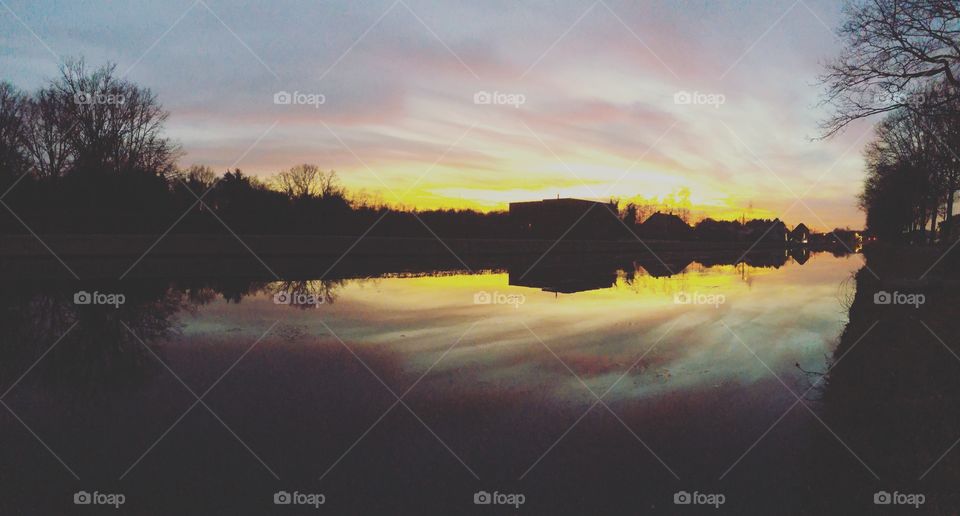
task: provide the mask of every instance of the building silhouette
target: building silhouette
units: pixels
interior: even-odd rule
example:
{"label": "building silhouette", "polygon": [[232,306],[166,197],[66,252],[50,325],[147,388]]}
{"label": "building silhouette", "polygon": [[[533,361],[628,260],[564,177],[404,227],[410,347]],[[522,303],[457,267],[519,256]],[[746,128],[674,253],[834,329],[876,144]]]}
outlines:
{"label": "building silhouette", "polygon": [[677,215],[657,212],[647,218],[640,227],[640,231],[645,238],[660,240],[688,240],[693,238],[693,229]]}
{"label": "building silhouette", "polygon": [[570,198],[559,198],[536,201],[509,203],[509,216],[511,224],[521,237],[556,239],[562,237],[573,239],[610,239],[619,236],[622,226],[618,219],[617,202],[601,202]]}
{"label": "building silhouette", "polygon": [[793,243],[800,244],[805,244],[809,243],[810,239],[810,231],[805,224],[801,223],[790,232],[790,239]]}

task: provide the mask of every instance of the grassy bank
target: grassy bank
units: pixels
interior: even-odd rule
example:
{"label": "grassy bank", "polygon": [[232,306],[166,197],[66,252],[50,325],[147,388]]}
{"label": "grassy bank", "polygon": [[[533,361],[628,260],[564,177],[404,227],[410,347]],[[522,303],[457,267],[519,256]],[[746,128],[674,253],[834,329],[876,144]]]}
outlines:
{"label": "grassy bank", "polygon": [[840,491],[860,491],[863,497],[879,490],[924,494],[928,498],[921,512],[928,514],[958,514],[960,500],[955,487],[960,483],[960,449],[952,448],[960,437],[960,322],[960,292],[955,288],[960,278],[957,256],[936,248],[903,248],[877,247],[866,251],[866,266],[855,275],[856,292],[850,300],[849,322],[832,359],[832,366],[816,406],[822,409],[823,420],[837,436],[824,430],[820,450],[824,455],[824,466],[851,471],[847,485],[825,487]]}

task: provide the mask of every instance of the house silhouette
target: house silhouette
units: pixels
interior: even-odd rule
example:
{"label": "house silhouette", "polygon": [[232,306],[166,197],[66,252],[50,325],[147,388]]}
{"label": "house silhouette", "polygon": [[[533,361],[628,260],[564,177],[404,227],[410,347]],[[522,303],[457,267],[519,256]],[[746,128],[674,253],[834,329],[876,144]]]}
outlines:
{"label": "house silhouette", "polygon": [[810,239],[810,231],[805,224],[801,223],[790,232],[790,239],[793,243],[802,244],[807,244]]}
{"label": "house silhouette", "polygon": [[693,229],[677,215],[669,214],[660,212],[656,212],[645,220],[640,228],[642,235],[646,238],[661,240],[688,240],[692,238],[693,234]]}

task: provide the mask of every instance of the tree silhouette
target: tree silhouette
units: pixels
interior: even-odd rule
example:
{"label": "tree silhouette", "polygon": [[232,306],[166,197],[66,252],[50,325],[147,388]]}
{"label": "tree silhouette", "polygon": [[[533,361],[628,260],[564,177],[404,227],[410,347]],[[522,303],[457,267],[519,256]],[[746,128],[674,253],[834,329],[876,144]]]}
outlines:
{"label": "tree silhouette", "polygon": [[27,161],[22,144],[23,136],[23,128],[22,121],[24,114],[26,101],[23,95],[10,84],[6,82],[0,82],[0,185],[4,190],[21,175]]}
{"label": "tree silhouette", "polygon": [[[112,233],[141,234],[180,233],[207,234],[213,233],[319,235],[439,238],[525,238],[505,211],[486,213],[467,209],[403,210],[349,196],[335,172],[310,163],[299,164],[263,180],[237,169],[225,171],[220,177],[212,167],[197,164],[184,169],[177,166],[180,150],[163,132],[168,115],[152,91],[115,75],[115,64],[92,69],[82,60],[67,60],[56,79],[28,96],[9,84],[0,82],[0,187],[19,181],[4,199],[14,214],[0,209],[0,232],[11,233],[33,231],[40,233]],[[611,231],[591,231],[587,220],[567,236],[579,239],[634,239],[645,230],[639,223],[655,210],[651,203],[630,204],[621,216],[615,203],[590,217],[621,217]],[[666,230],[656,232],[659,239],[694,239],[688,220],[689,193],[681,191],[679,200],[670,195],[663,200],[673,212]]]}
{"label": "tree silhouette", "polygon": [[838,58],[828,63],[821,79],[826,88],[824,103],[833,106],[834,112],[822,125],[825,137],[835,134],[855,120],[900,109],[911,109],[920,102],[929,103],[924,97],[931,86],[941,84],[947,86],[937,102],[949,102],[957,97],[957,88],[960,84],[960,6],[953,0],[858,0],[848,2],[845,7],[846,20],[839,30],[839,36],[846,44]]}
{"label": "tree silhouette", "polygon": [[65,127],[61,133],[71,144],[75,154],[74,159],[78,170],[102,172],[121,172],[138,169],[162,175],[173,171],[178,150],[162,132],[168,113],[160,105],[155,94],[126,80],[114,76],[116,65],[110,64],[90,71],[83,60],[69,60],[61,68],[61,75],[38,98],[50,97],[50,102],[66,112],[61,122]]}

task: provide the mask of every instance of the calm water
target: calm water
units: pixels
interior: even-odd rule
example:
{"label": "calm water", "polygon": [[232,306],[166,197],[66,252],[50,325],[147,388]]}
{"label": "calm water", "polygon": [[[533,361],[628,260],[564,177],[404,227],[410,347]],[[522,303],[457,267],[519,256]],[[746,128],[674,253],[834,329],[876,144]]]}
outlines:
{"label": "calm water", "polygon": [[[53,514],[113,510],[73,505],[73,492],[124,493],[123,514],[359,514],[515,512],[513,507],[474,506],[474,492],[522,493],[527,513],[675,514],[674,492],[723,493],[721,512],[799,507],[811,496],[809,475],[868,476],[851,456],[848,470],[819,471],[816,456],[826,430],[793,396],[803,393],[815,410],[819,389],[807,390],[826,368],[846,319],[849,277],[863,265],[860,255],[837,257],[822,252],[802,264],[790,258],[780,267],[689,264],[680,275],[649,274],[642,267],[595,271],[582,268],[523,276],[524,270],[474,273],[451,272],[331,281],[213,284],[154,282],[84,286],[89,292],[125,294],[120,308],[74,304],[75,285],[15,285],[4,290],[5,360],[2,460],[3,514]],[[324,494],[325,503],[318,508],[273,505],[275,491]],[[309,306],[276,303],[288,293]]]}

